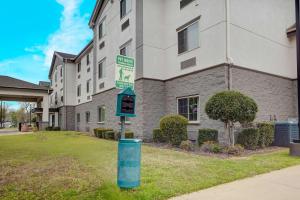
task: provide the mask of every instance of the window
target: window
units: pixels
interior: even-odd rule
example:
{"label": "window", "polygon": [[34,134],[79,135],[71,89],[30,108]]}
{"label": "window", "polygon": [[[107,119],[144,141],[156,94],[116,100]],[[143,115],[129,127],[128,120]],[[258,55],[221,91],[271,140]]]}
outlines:
{"label": "window", "polygon": [[63,77],[63,66],[61,66],[60,71],[60,77]]}
{"label": "window", "polygon": [[101,23],[100,23],[98,28],[99,40],[102,39],[105,34],[105,19],[103,19]]}
{"label": "window", "polygon": [[57,71],[55,74],[55,82],[57,82]]}
{"label": "window", "polygon": [[82,62],[78,63],[77,68],[78,74],[81,70],[81,63]]}
{"label": "window", "polygon": [[90,112],[88,110],[86,113],[86,123],[89,123],[90,121]]}
{"label": "window", "polygon": [[90,63],[90,57],[88,53],[87,55],[87,59],[86,57],[87,65],[91,64]]}
{"label": "window", "polygon": [[86,84],[86,92],[89,93],[90,91],[90,86],[91,80],[88,80]]}
{"label": "window", "polygon": [[77,113],[77,123],[80,123],[80,113]]}
{"label": "window", "polygon": [[131,9],[131,0],[121,0],[120,3],[120,15],[121,19],[127,15]]}
{"label": "window", "polygon": [[180,3],[180,9],[184,8],[185,7],[189,4],[195,0],[181,0]]}
{"label": "window", "polygon": [[196,21],[196,22],[183,29],[178,32],[178,54],[184,53],[184,52],[192,50],[198,47],[199,45],[199,38],[198,25],[198,21]]}
{"label": "window", "polygon": [[78,85],[77,88],[77,96],[80,97],[81,95],[81,85]]}
{"label": "window", "polygon": [[131,41],[128,42],[121,46],[120,51],[120,55],[127,56],[131,56]]}
{"label": "window", "polygon": [[98,65],[98,79],[100,79],[104,78],[105,74],[105,59],[104,59],[100,61]]}
{"label": "window", "polygon": [[99,107],[98,108],[98,122],[102,123],[105,122],[105,107],[103,106]]}
{"label": "window", "polygon": [[61,97],[61,103],[62,101],[62,104],[64,99],[62,95]]}
{"label": "window", "polygon": [[179,98],[178,101],[178,114],[179,114],[185,117],[190,121],[192,122],[196,122],[200,120],[198,119],[199,101],[199,97],[197,96],[193,96],[195,97]]}

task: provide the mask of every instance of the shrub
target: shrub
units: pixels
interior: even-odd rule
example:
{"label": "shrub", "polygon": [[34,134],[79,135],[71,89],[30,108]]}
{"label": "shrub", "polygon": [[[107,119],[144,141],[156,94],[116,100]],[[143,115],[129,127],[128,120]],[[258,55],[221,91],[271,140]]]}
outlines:
{"label": "shrub", "polygon": [[113,131],[113,129],[103,128],[96,128],[95,130],[94,128],[94,133],[96,137],[101,138],[105,138],[105,132],[109,131]]}
{"label": "shrub", "polygon": [[229,155],[240,156],[244,150],[243,146],[239,145],[234,145],[236,146],[230,146],[225,148],[223,152],[229,154]]}
{"label": "shrub", "polygon": [[260,135],[258,129],[252,128],[248,128],[250,129],[244,129],[238,136],[238,138],[237,142],[243,146],[247,149],[248,149],[252,150],[257,149],[258,145],[259,137]]}
{"label": "shrub", "polygon": [[115,132],[113,131],[105,131],[104,133],[104,137],[105,139],[114,140],[115,138]]}
{"label": "shrub", "polygon": [[157,143],[162,143],[167,141],[165,136],[163,135],[161,130],[159,129],[154,129],[153,132],[153,141]]}
{"label": "shrub", "polygon": [[200,147],[204,142],[211,141],[218,142],[218,130],[212,129],[200,129],[198,135],[198,143]]}
{"label": "shrub", "polygon": [[188,120],[184,117],[180,115],[168,115],[160,119],[160,128],[162,132],[163,135],[167,136],[167,140],[174,146],[178,146],[182,143],[180,142],[187,140],[188,136],[187,135],[187,130]]}
{"label": "shrub", "polygon": [[234,134],[232,130],[234,123],[238,122],[243,123],[247,122],[251,122],[255,119],[258,108],[256,102],[252,99],[250,97],[246,96],[239,92],[235,91],[225,91],[216,94],[210,98],[206,104],[205,111],[209,118],[215,120],[219,120],[225,123],[225,132],[229,134],[230,138],[230,143],[234,146]]}
{"label": "shrub", "polygon": [[221,153],[223,149],[223,147],[222,147],[217,143],[213,141],[206,141],[208,142],[204,142],[201,147],[200,149],[205,152],[214,153]]}
{"label": "shrub", "polygon": [[61,130],[60,127],[55,127],[54,126],[53,131],[60,131]]}
{"label": "shrub", "polygon": [[128,139],[133,139],[134,137],[134,133],[130,131],[126,131],[125,134],[125,138]]}
{"label": "shrub", "polygon": [[274,135],[275,129],[274,124],[270,123],[258,123],[257,125],[259,133],[259,137],[258,146],[264,148],[270,146],[274,141]]}
{"label": "shrub", "polygon": [[188,140],[184,141],[182,141],[180,145],[180,148],[186,151],[192,151],[194,148],[194,146],[192,142]]}
{"label": "shrub", "polygon": [[51,126],[47,127],[44,129],[47,131],[52,131],[53,129],[53,127],[49,127]]}

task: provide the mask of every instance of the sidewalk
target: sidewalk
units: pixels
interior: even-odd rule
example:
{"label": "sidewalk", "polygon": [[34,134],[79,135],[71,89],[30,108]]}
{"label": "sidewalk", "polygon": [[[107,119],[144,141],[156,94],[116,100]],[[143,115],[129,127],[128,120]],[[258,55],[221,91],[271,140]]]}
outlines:
{"label": "sidewalk", "polygon": [[295,200],[300,199],[300,166],[293,167],[273,172],[266,174],[260,175],[242,180],[214,187],[197,192],[189,194],[174,198],[171,200],[200,200],[204,199],[215,200]]}

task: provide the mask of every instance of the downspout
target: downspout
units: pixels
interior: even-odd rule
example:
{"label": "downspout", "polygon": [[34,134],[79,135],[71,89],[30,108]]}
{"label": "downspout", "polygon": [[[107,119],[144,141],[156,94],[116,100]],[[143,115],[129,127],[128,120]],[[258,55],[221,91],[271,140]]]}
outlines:
{"label": "downspout", "polygon": [[231,18],[230,9],[230,0],[225,0],[226,2],[226,37],[226,54],[227,72],[227,76],[228,90],[231,90],[232,88],[232,78],[231,69],[233,64],[233,60],[231,57],[231,33],[230,29],[231,21],[230,16]]}

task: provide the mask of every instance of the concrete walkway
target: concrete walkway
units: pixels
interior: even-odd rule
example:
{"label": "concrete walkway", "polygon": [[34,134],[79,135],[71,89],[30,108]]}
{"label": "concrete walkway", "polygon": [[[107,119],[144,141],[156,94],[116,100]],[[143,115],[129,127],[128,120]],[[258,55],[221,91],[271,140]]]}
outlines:
{"label": "concrete walkway", "polygon": [[20,132],[16,129],[0,129],[0,136],[15,135],[21,135],[28,134],[32,134],[32,132]]}
{"label": "concrete walkway", "polygon": [[197,192],[174,198],[171,200],[203,200],[207,199],[212,200],[296,200],[300,199],[300,166],[293,167],[273,172],[266,174],[260,175],[242,180],[214,187]]}

